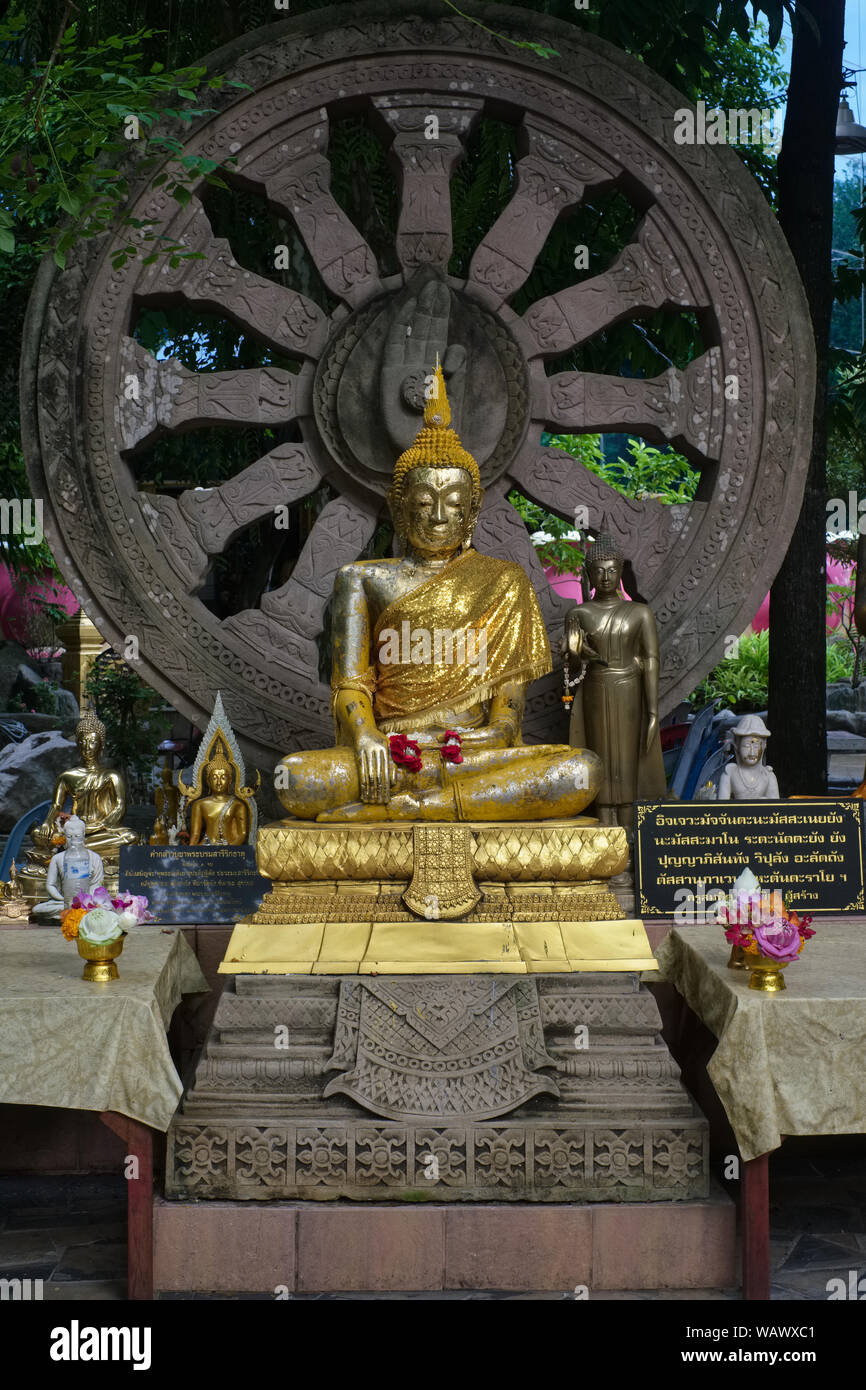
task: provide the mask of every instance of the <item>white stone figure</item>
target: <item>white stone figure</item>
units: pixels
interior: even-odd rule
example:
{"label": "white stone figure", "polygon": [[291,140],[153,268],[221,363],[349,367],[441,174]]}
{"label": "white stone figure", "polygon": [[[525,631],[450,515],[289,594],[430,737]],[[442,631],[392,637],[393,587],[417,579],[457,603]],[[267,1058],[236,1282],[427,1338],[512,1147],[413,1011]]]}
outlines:
{"label": "white stone figure", "polygon": [[90,892],[104,882],[104,870],[103,861],[97,853],[85,847],[86,824],[78,816],[70,816],[63,825],[66,847],[51,858],[46,878],[46,888],[49,898],[34,907],[32,917],[38,920],[59,920],[62,909],[70,907],[74,897],[80,893]]}
{"label": "white stone figure", "polygon": [[731,731],[735,744],[735,761],[725,767],[720,777],[717,796],[718,800],[737,800],[780,799],[777,781],[772,769],[764,760],[767,741],[771,734],[759,716],[752,714],[743,717]]}

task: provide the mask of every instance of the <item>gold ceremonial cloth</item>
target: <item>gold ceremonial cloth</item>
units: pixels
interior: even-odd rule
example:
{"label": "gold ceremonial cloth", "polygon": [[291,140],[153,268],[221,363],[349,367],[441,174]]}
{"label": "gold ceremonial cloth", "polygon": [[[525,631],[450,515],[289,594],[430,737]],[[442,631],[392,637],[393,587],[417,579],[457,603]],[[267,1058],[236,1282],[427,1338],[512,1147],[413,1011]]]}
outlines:
{"label": "gold ceremonial cloth", "polygon": [[[377,659],[373,704],[377,725],[387,733],[428,728],[490,697],[506,682],[531,682],[552,670],[552,661],[546,630],[533,587],[521,565],[468,550],[409,594],[394,601],[381,614],[373,634],[373,650]],[[387,629],[398,639],[400,661],[378,659],[389,641]]]}

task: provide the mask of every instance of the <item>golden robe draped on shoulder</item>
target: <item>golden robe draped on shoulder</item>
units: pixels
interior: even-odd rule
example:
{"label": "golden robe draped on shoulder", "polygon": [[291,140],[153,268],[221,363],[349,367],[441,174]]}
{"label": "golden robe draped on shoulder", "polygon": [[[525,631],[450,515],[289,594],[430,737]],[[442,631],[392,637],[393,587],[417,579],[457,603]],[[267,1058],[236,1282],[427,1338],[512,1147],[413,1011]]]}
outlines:
{"label": "golden robe draped on shoulder", "polygon": [[[468,550],[410,593],[394,601],[381,614],[374,629],[371,654],[375,668],[359,675],[371,692],[377,726],[384,732],[405,732],[435,725],[489,698],[506,682],[531,682],[552,670],[551,652],[544,623],[532,584],[520,565]],[[381,660],[382,653],[399,649],[399,660]],[[344,676],[341,686],[361,683]],[[429,661],[427,656],[423,633],[429,634]]]}

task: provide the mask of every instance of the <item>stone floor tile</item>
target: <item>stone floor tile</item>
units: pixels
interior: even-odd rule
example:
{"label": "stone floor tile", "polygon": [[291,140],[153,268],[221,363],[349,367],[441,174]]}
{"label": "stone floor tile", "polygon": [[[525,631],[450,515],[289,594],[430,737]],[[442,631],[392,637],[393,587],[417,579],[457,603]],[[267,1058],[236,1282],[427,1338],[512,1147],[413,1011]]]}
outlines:
{"label": "stone floor tile", "polygon": [[125,1277],[121,1280],[109,1280],[53,1281],[45,1283],[43,1293],[44,1301],[60,1302],[79,1301],[125,1301],[127,1296],[127,1286]]}
{"label": "stone floor tile", "polygon": [[84,1280],[111,1280],[125,1277],[127,1265],[127,1249],[125,1239],[114,1241],[97,1240],[91,1244],[70,1245],[66,1248],[57,1262],[53,1274],[54,1281],[61,1282]]}
{"label": "stone floor tile", "polygon": [[[828,1301],[827,1281],[832,1278],[840,1277],[847,1281],[849,1268],[858,1268],[857,1264],[841,1265],[835,1270],[819,1270],[779,1273],[771,1283],[771,1290],[778,1286],[789,1291],[784,1296],[790,1298],[804,1298],[821,1301]],[[775,1298],[776,1294],[772,1292],[771,1297]]]}
{"label": "stone floor tile", "polygon": [[13,1231],[0,1234],[0,1274],[12,1277],[44,1277],[51,1274],[57,1262],[58,1253],[50,1232],[46,1231]]}
{"label": "stone floor tile", "polygon": [[61,1225],[66,1229],[77,1229],[80,1239],[92,1228],[113,1228],[119,1225],[126,1229],[126,1202],[109,1204],[100,1203],[89,1209],[81,1211],[70,1211],[64,1207],[46,1208],[20,1208],[9,1213],[5,1227],[6,1231],[29,1230],[52,1230]]}
{"label": "stone floor tile", "polygon": [[807,1271],[811,1269],[837,1271],[843,1263],[846,1268],[852,1263],[856,1263],[861,1251],[854,1236],[806,1234],[797,1239],[787,1259],[776,1270],[782,1279],[789,1273]]}
{"label": "stone floor tile", "polygon": [[848,1234],[866,1233],[866,1209],[852,1206],[824,1205],[787,1203],[781,1206],[776,1200],[771,1191],[770,1226],[776,1236],[789,1232],[809,1234],[831,1231]]}

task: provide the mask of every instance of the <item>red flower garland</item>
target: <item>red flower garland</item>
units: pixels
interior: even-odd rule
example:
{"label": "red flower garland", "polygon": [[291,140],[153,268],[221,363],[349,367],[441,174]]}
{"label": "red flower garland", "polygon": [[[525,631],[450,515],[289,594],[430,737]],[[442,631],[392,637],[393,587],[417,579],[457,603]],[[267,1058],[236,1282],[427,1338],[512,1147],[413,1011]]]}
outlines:
{"label": "red flower garland", "polygon": [[419,743],[410,740],[403,733],[389,736],[391,755],[396,765],[405,767],[409,772],[420,772],[422,765]]}
{"label": "red flower garland", "polygon": [[[416,773],[422,770],[422,762],[419,744],[403,734],[389,735],[389,744],[393,761],[399,766],[404,767],[410,772]],[[444,761],[455,765],[463,762],[461,747],[461,737],[456,730],[446,730],[444,741],[440,748],[440,755]]]}
{"label": "red flower garland", "polygon": [[444,761],[455,764],[459,764],[463,762],[461,747],[461,737],[456,730],[446,730],[445,739],[440,749],[440,754]]}

